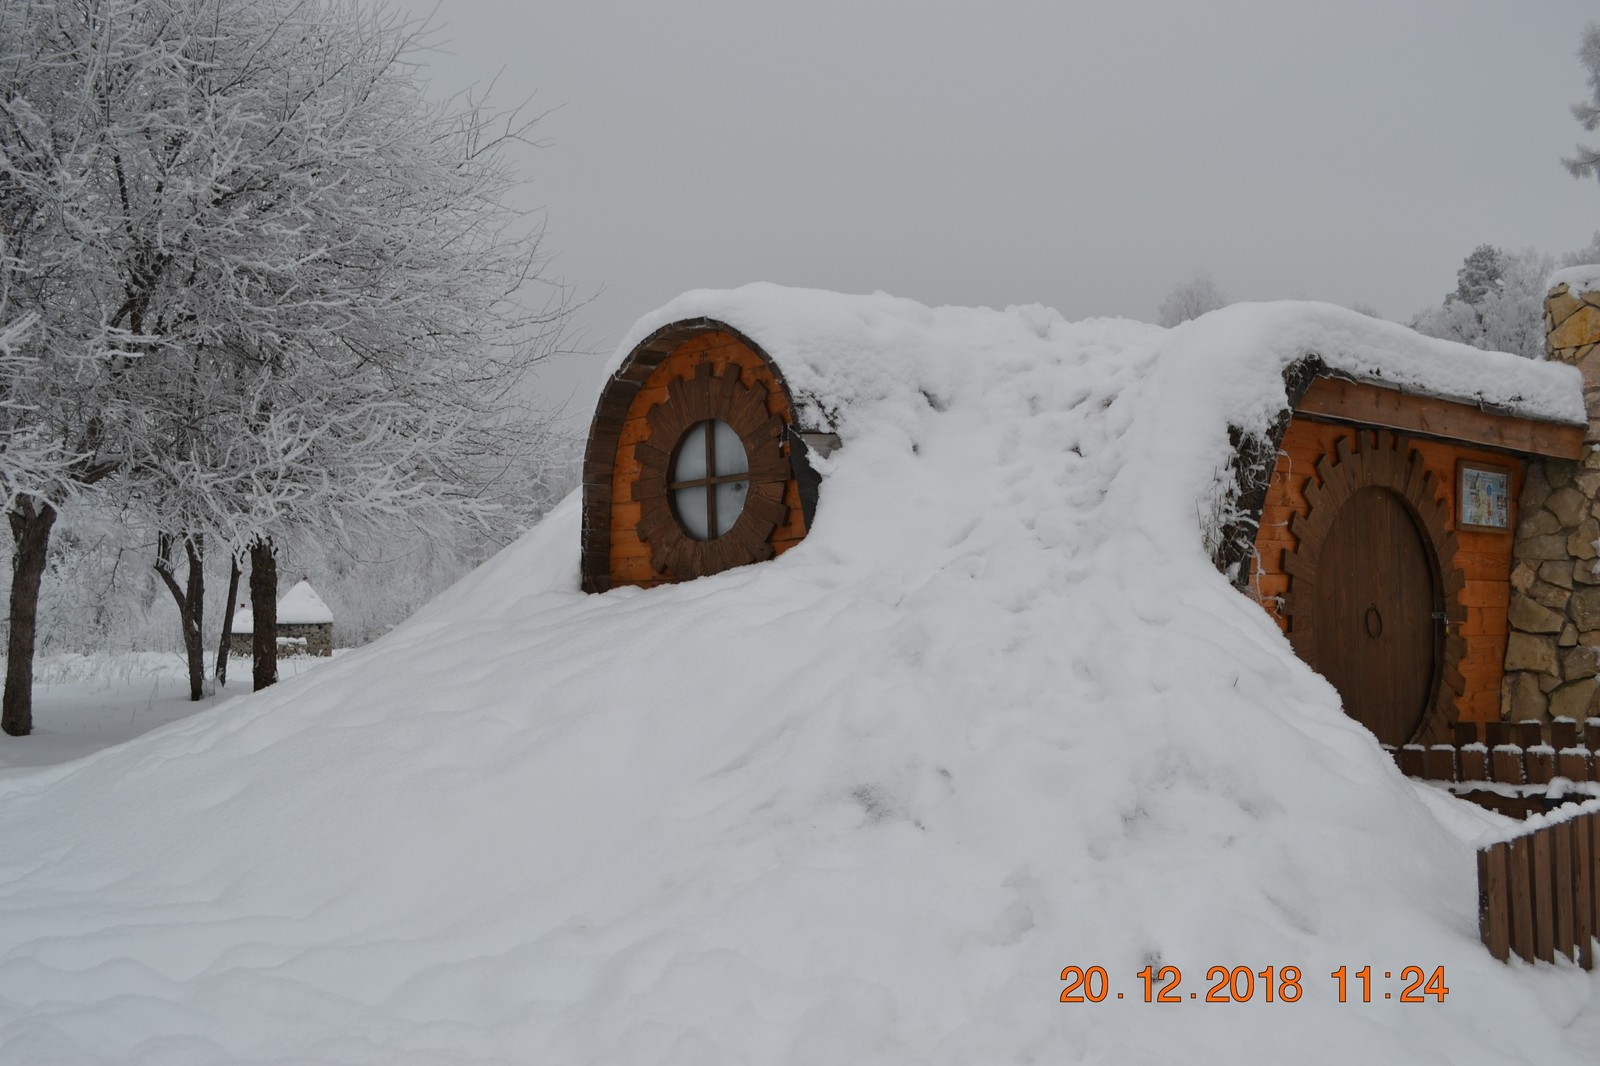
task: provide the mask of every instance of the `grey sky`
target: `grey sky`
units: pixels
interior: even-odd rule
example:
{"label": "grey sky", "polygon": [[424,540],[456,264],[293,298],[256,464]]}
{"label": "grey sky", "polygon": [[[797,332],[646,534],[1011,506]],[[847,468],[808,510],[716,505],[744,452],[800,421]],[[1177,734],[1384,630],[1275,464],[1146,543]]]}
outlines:
{"label": "grey sky", "polygon": [[1071,318],[1110,314],[1151,319],[1164,292],[1202,268],[1234,299],[1300,297],[1369,304],[1400,320],[1452,290],[1460,259],[1479,242],[1560,252],[1583,246],[1600,224],[1600,184],[1571,180],[1557,160],[1585,135],[1566,108],[1588,92],[1574,53],[1584,24],[1600,15],[1593,2],[1523,2],[1153,3],[738,2],[529,4],[505,0],[445,0],[436,11],[446,45],[429,74],[441,91],[483,80],[504,68],[495,98],[506,103],[536,92],[546,145],[521,160],[533,181],[527,205],[545,208],[555,271],[593,299],[580,318],[596,357],[549,369],[546,381],[586,419],[599,364],[635,318],[685,289],[763,280],[849,291],[885,290],[929,303],[1047,303]]}

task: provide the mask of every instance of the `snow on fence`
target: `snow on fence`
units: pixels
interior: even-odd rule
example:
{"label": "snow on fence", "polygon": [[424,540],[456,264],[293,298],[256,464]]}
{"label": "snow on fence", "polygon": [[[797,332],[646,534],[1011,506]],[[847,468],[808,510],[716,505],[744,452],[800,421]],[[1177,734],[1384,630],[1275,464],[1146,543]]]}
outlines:
{"label": "snow on fence", "polygon": [[1480,938],[1493,956],[1505,962],[1513,952],[1525,961],[1553,962],[1558,952],[1588,971],[1594,969],[1593,939],[1600,924],[1600,803],[1577,808],[1567,808],[1575,813],[1515,838],[1480,849],[1477,854]]}
{"label": "snow on fence", "polygon": [[1580,733],[1578,721],[1564,718],[1545,725],[1538,721],[1480,723],[1463,721],[1455,725],[1455,744],[1409,745],[1391,751],[1403,773],[1411,777],[1439,783],[1458,796],[1507,815],[1524,817],[1568,803],[1600,796],[1600,718],[1587,718]]}

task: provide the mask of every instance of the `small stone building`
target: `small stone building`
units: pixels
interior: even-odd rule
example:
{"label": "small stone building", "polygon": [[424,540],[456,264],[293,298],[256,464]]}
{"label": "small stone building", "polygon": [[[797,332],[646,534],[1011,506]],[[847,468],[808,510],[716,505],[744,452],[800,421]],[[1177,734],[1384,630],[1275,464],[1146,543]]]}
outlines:
{"label": "small stone building", "polygon": [[[303,579],[279,600],[277,608],[278,651],[280,656],[297,655],[331,656],[333,645],[333,613],[311,586],[308,579]],[[240,605],[233,618],[230,654],[242,656],[252,655],[253,625],[251,606],[246,603]]]}

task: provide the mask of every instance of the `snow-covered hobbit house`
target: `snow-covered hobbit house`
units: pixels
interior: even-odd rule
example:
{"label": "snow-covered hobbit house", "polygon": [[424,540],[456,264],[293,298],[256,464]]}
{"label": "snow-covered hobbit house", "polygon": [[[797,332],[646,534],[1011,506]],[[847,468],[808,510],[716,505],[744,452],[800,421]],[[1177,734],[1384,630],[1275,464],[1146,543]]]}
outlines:
{"label": "snow-covered hobbit house", "polygon": [[[1231,451],[1210,494],[1216,511],[1195,534],[1233,585],[1262,604],[1298,655],[1335,685],[1348,712],[1388,745],[1446,741],[1455,722],[1600,715],[1595,648],[1600,647],[1600,455],[1587,455],[1588,417],[1600,409],[1600,270],[1557,274],[1547,303],[1550,361],[1542,363],[1435,342],[1398,327],[1320,304],[1240,305],[1147,340],[1146,346],[1164,358],[1214,359],[1218,371],[1206,388],[1250,395],[1239,379],[1250,374],[1272,377],[1274,401],[1227,425]],[[941,411],[942,346],[1037,374],[1051,359],[1054,324],[1040,321],[1038,336],[1009,341],[1004,331],[1032,312],[918,308],[916,323],[871,322],[870,299],[752,286],[729,293],[690,293],[641,323],[601,391],[584,464],[581,567],[586,592],[677,582],[772,558],[802,540],[827,494],[809,460],[851,443],[851,397],[868,397],[881,413],[886,376],[921,376],[899,389]],[[1090,380],[1096,369],[1065,357],[1051,373]]]}
{"label": "snow-covered hobbit house", "polygon": [[[279,600],[277,608],[277,637],[280,655],[331,656],[333,648],[333,613],[311,585],[308,578],[303,578]],[[239,605],[233,619],[230,655],[248,656],[252,653],[253,619],[250,604]]]}
{"label": "snow-covered hobbit house", "polygon": [[[1287,634],[1297,653],[1335,685],[1348,712],[1389,745],[1446,742],[1455,723],[1599,716],[1600,574],[1595,571],[1600,530],[1600,457],[1587,447],[1600,406],[1600,271],[1581,268],[1554,276],[1545,306],[1549,363],[1578,366],[1585,405],[1558,413],[1502,385],[1499,396],[1467,392],[1448,376],[1396,385],[1378,362],[1363,373],[1340,372],[1312,357],[1291,366],[1285,380],[1293,407],[1267,440],[1241,450],[1241,531],[1252,530],[1247,567],[1237,538],[1221,547],[1218,561],[1233,566]],[[1535,371],[1556,371],[1547,364],[1508,365],[1507,381],[1527,384]]]}
{"label": "snow-covered hobbit house", "polygon": [[[1264,441],[1246,442],[1239,459],[1242,519],[1218,552],[1286,632],[1297,654],[1335,684],[1349,713],[1387,744],[1445,742],[1455,721],[1540,716],[1547,710],[1585,716],[1594,693],[1590,650],[1577,648],[1584,635],[1563,614],[1574,591],[1591,583],[1596,531],[1579,532],[1593,505],[1572,485],[1584,448],[1585,426],[1523,406],[1513,394],[1493,402],[1458,388],[1447,378],[1397,383],[1387,379],[1381,361],[1356,374],[1331,368],[1310,353],[1285,374],[1291,409]],[[1562,639],[1573,652],[1573,682],[1563,685],[1557,646]],[[1549,634],[1548,647],[1538,638],[1511,631],[1530,629]],[[1247,558],[1237,534],[1250,530]]]}

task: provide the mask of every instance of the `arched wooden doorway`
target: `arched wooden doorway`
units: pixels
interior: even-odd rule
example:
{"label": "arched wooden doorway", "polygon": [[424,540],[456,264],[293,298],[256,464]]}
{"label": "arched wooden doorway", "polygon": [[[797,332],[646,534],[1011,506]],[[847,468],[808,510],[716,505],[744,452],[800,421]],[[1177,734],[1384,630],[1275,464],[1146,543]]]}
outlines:
{"label": "arched wooden doorway", "polygon": [[1457,542],[1438,483],[1416,452],[1404,448],[1394,434],[1361,431],[1339,441],[1334,454],[1324,456],[1303,490],[1309,511],[1291,520],[1298,547],[1283,558],[1292,583],[1282,611],[1289,618],[1289,636],[1299,654],[1338,688],[1347,712],[1372,730],[1381,742],[1394,745],[1445,739],[1464,685],[1459,667],[1465,645],[1448,627],[1465,617],[1458,597],[1464,581],[1454,562]]}
{"label": "arched wooden doorway", "polygon": [[1389,489],[1371,486],[1355,490],[1339,508],[1322,542],[1314,596],[1311,664],[1339,690],[1346,712],[1368,727],[1383,744],[1403,745],[1415,735],[1427,709],[1442,650],[1443,617],[1437,595],[1438,580],[1423,537],[1402,499]]}

